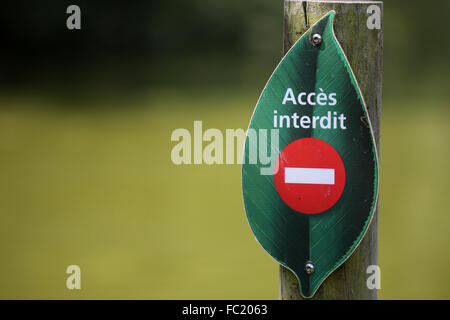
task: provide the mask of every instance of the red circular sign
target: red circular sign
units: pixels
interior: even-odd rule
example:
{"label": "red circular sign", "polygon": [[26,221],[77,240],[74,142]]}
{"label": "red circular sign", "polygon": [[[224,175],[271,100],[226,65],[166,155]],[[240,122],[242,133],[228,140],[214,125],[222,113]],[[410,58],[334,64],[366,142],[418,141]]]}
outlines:
{"label": "red circular sign", "polygon": [[338,201],[342,194],[345,184],[345,170],[343,162],[336,150],[329,144],[319,139],[313,138],[304,138],[294,141],[284,148],[278,158],[275,169],[274,179],[276,188],[281,198],[290,208],[301,213],[308,214],[315,214],[323,212],[330,208]]}

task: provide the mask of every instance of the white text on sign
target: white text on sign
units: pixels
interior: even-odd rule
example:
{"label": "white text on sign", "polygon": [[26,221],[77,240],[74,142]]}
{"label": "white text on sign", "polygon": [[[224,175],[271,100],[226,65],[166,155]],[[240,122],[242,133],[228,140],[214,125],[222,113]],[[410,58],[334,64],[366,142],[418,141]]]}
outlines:
{"label": "white text on sign", "polygon": [[[290,115],[279,115],[278,110],[274,110],[273,121],[273,128],[302,128],[307,129],[311,128],[313,129],[317,128],[326,129],[340,129],[344,130],[347,129],[345,122],[347,118],[343,113],[339,114],[335,111],[328,111],[326,115],[320,116],[313,116],[305,115],[299,116],[297,111]],[[295,96],[293,89],[292,88],[288,88],[283,98],[282,105],[286,105],[289,101],[292,105],[311,106],[335,106],[337,103],[336,93],[327,94],[320,88],[321,93],[310,92],[312,93],[301,92]]]}

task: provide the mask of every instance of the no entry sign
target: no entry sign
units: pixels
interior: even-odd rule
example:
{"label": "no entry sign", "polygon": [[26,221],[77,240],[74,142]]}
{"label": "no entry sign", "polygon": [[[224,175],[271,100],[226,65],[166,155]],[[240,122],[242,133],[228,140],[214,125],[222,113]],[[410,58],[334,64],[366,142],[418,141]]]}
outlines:
{"label": "no entry sign", "polygon": [[319,139],[313,138],[302,138],[291,143],[283,149],[278,158],[275,170],[274,179],[276,188],[281,198],[290,208],[301,213],[308,214],[315,214],[323,212],[332,207],[339,199],[342,194],[345,183],[345,170],[343,162],[336,150],[329,144]]}
{"label": "no entry sign", "polygon": [[[326,277],[347,259],[361,241],[372,219],[378,194],[378,166],[377,153],[369,115],[357,82],[345,55],[334,34],[333,23],[335,12],[331,11],[321,19],[296,42],[277,67],[263,91],[251,119],[249,128],[253,132],[270,131],[270,145],[263,149],[249,133],[246,140],[242,176],[244,205],[251,229],[260,244],[277,262],[293,271],[299,280],[301,293],[304,297],[311,297]],[[276,162],[270,176],[261,173],[268,163],[254,163],[256,146],[260,155],[270,150]]]}

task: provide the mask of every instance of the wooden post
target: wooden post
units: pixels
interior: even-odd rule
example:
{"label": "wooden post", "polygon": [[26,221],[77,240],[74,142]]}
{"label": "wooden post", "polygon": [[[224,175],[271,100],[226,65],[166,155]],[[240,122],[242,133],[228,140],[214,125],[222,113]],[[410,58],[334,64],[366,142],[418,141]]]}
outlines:
{"label": "wooden post", "polygon": [[[377,5],[382,15],[382,1],[355,1],[349,0],[343,1],[311,0],[307,1],[293,0],[284,0],[284,52],[288,51],[291,46],[316,22],[324,15],[331,10],[336,10],[336,15],[334,28],[337,38],[345,53],[354,72],[366,103],[373,129],[379,155],[380,130],[381,98],[382,60],[383,36],[382,29],[369,29],[367,25],[368,14],[367,10],[370,5]],[[377,289],[367,289],[367,266],[378,264],[378,203],[373,219],[364,239],[349,259],[329,276],[316,293],[312,299],[377,299]],[[286,268],[280,265],[280,300],[297,300],[302,299],[296,277]]]}

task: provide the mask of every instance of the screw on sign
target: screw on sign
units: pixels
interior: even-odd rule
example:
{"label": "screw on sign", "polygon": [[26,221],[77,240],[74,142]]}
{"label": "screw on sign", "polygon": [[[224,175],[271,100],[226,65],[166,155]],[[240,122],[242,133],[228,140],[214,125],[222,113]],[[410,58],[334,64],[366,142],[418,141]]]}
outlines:
{"label": "screw on sign", "polygon": [[279,141],[272,146],[272,152],[278,156],[273,177],[259,174],[264,164],[250,163],[250,140],[247,136],[242,169],[242,185],[245,210],[251,229],[261,246],[279,263],[293,272],[299,281],[301,296],[311,297],[327,277],[352,254],[362,239],[372,219],[378,194],[378,161],[372,127],[365,104],[356,79],[344,53],[334,34],[333,23],[335,12],[331,10],[306,32],[292,47],[274,71],[260,97],[250,122],[250,129],[278,130]]}

